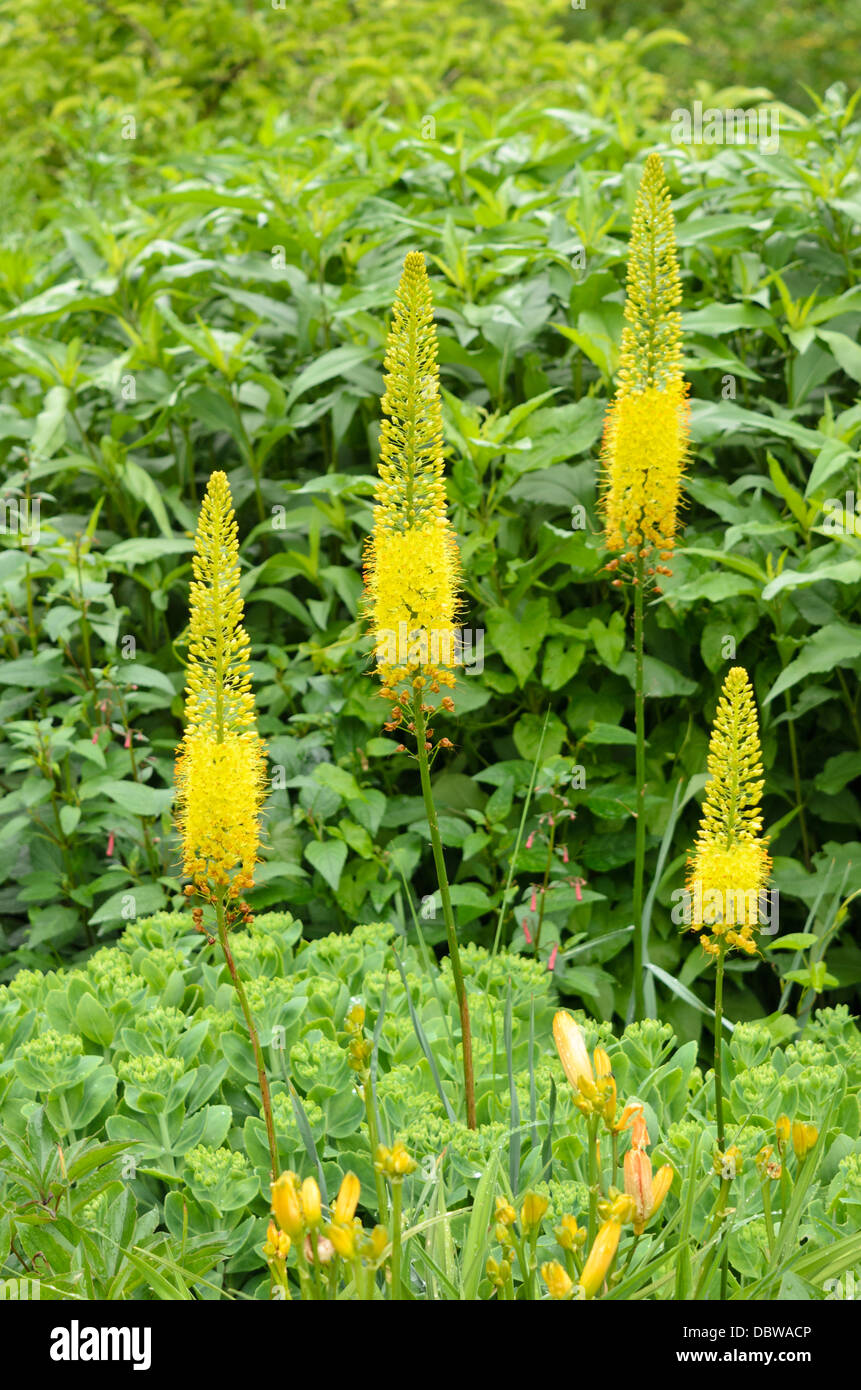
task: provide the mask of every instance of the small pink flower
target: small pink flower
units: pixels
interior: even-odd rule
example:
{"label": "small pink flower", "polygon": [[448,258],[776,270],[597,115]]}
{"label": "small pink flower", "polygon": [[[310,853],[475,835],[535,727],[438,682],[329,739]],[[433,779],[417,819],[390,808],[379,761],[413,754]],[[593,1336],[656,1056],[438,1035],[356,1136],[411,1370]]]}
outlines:
{"label": "small pink flower", "polygon": [[529,928],[527,924],[527,920],[528,919],[524,918],[522,924],[522,928],[525,937],[528,944],[532,944],[532,939],[531,934]]}
{"label": "small pink flower", "polygon": [[131,745],[131,731],[127,731],[124,742],[124,748],[128,749]]}
{"label": "small pink flower", "polygon": [[531,832],[527,840],[526,845],[526,849],[530,850],[532,847],[534,839],[534,832]]}
{"label": "small pink flower", "polygon": [[98,731],[93,733],[91,741],[95,745],[98,741]]}
{"label": "small pink flower", "polygon": [[578,902],[582,902],[581,880],[576,880],[574,885],[575,889],[575,895]]}
{"label": "small pink flower", "polygon": [[537,895],[536,890],[533,886],[530,903],[530,911],[534,914],[537,910]]}
{"label": "small pink flower", "polygon": [[563,845],[562,848],[562,862],[566,865],[569,861],[569,857],[568,853],[567,846]]}
{"label": "small pink flower", "polygon": [[112,857],[114,848],[115,838],[114,833],[110,831],[106,853],[106,857]]}
{"label": "small pink flower", "polygon": [[548,814],[547,821],[548,819],[548,824],[552,827],[555,823],[554,817],[552,814]]}
{"label": "small pink flower", "polygon": [[558,951],[558,945],[554,945],[549,958],[547,966],[548,971],[552,972],[556,962]]}

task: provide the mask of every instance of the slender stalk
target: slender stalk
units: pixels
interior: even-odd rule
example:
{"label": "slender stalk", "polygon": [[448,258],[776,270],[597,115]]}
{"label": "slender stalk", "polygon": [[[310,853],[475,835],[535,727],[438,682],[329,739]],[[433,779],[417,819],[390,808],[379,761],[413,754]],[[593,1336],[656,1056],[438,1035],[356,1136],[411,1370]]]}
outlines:
{"label": "slender stalk", "polygon": [[392,1185],[392,1248],[391,1261],[392,1291],[391,1295],[392,1301],[401,1301],[401,1260],[402,1238],[401,1226],[402,1212],[402,1181],[395,1180]]}
{"label": "slender stalk", "polygon": [[219,940],[242,1009],[255,1057],[270,1154],[272,1178],[273,1182],[277,1180],[280,1168],[277,1143],[273,1120],[270,1093],[263,1055],[257,1030],[242,981],[235,964],[228,940],[223,898],[218,898],[216,905],[217,928]]}
{"label": "slender stalk", "polygon": [[476,1129],[475,1088],[468,1003],[455,927],[445,863],[431,785],[426,743],[426,722],[420,693],[414,700],[413,707],[419,767],[425,809],[428,822],[439,887],[451,963],[461,1022],[463,1074],[468,1128]]}
{"label": "slender stalk", "polygon": [[[714,1066],[715,1080],[715,1104],[717,1131],[718,1150],[723,1154],[725,1146],[722,1064],[723,1000],[724,969],[726,950],[723,938],[718,938],[719,952],[716,962]],[[728,1273],[728,1244],[725,1240],[721,1258],[721,1272],[720,1295],[721,1301],[727,1298]],[[729,1189],[729,1182],[723,1178],[721,1190],[725,1207]]]}
{"label": "slender stalk", "polygon": [[645,729],[644,704],[644,562],[638,556],[634,600],[635,693],[636,761],[636,803],[635,860],[633,898],[634,916],[634,979],[633,984],[634,1018],[637,1022],[645,1016],[643,892],[645,855]]}
{"label": "slender stalk", "polygon": [[598,1204],[600,1177],[598,1169],[597,1138],[598,1118],[590,1116],[588,1120],[588,1135],[587,1140],[589,1147],[588,1159],[589,1177],[589,1214],[587,1243],[590,1251],[594,1242],[598,1226]]}
{"label": "slender stalk", "polygon": [[722,1057],[723,1003],[724,964],[726,951],[723,939],[719,938],[719,953],[716,960],[715,995],[714,1074],[715,1078],[715,1106],[717,1130],[717,1139],[719,1150],[723,1152],[725,1145],[723,1102]]}
{"label": "slender stalk", "polygon": [[535,932],[534,945],[534,956],[538,957],[539,952],[541,932],[543,924],[550,874],[555,848],[556,824],[556,815],[551,813],[551,821],[547,860],[541,891],[541,902],[539,916]]}
{"label": "slender stalk", "polygon": [[771,1185],[770,1180],[767,1176],[762,1186],[762,1199],[769,1259],[773,1256],[775,1237],[771,1206]]}
{"label": "slender stalk", "polygon": [[[363,1089],[371,1155],[371,1163],[375,1164],[379,1142],[379,1137],[373,1100],[370,1072],[363,1082]],[[383,1225],[387,1224],[388,1214],[388,1207],[385,1181],[383,1175],[374,1167],[379,1216],[379,1222]]]}
{"label": "slender stalk", "polygon": [[[705,1244],[708,1245],[716,1233],[721,1223],[726,1206],[729,1192],[730,1184],[728,1180],[722,1179],[710,1229]],[[705,1258],[705,1259],[693,1296],[694,1301],[699,1298],[708,1281],[714,1261],[714,1253]]]}

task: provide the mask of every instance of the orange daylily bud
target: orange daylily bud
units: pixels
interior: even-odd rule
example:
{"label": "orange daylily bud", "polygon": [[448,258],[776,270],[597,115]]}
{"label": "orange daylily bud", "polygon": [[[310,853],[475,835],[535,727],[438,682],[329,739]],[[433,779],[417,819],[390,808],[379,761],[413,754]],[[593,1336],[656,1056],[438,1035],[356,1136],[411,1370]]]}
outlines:
{"label": "orange daylily bud", "polygon": [[635,1205],[634,1222],[634,1231],[636,1235],[641,1234],[651,1213],[653,1200],[652,1177],[652,1162],[644,1149],[638,1146],[632,1146],[625,1155],[623,1166],[625,1191],[633,1200]]}

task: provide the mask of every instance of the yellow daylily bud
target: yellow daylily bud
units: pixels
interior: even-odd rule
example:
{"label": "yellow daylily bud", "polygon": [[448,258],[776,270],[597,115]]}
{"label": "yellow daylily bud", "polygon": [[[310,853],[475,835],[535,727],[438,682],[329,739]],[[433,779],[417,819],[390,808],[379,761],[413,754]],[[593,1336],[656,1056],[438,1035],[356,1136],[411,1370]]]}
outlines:
{"label": "yellow daylily bud", "polygon": [[718,1152],[715,1156],[713,1164],[714,1170],[723,1180],[733,1180],[741,1170],[743,1159],[740,1149],[736,1146],[732,1146],[723,1153]]}
{"label": "yellow daylily bud", "polygon": [[598,1047],[593,1051],[593,1057],[595,1076],[599,1080],[612,1076],[612,1065],[608,1054],[605,1049]]}
{"label": "yellow daylily bud", "polygon": [[319,1186],[314,1178],[308,1177],[303,1182],[301,1192],[302,1206],[306,1224],[310,1229],[314,1229],[319,1223],[321,1219],[321,1196]]}
{"label": "yellow daylily bud", "polygon": [[554,1234],[558,1244],[566,1251],[572,1251],[582,1245],[586,1237],[586,1232],[579,1227],[576,1219],[573,1215],[565,1214],[561,1219],[560,1225],[555,1229]]}
{"label": "yellow daylily bud", "polygon": [[507,1226],[514,1225],[517,1219],[515,1209],[506,1199],[501,1196],[497,1196],[495,1216],[497,1222]]}
{"label": "yellow daylily bud", "polygon": [[358,1203],[360,1192],[360,1183],[358,1178],[353,1172],[348,1172],[342,1180],[338,1194],[333,1207],[333,1218],[339,1224],[344,1225],[354,1217]]}
{"label": "yellow daylily bud", "polygon": [[304,1224],[301,1203],[295,1186],[297,1174],[285,1170],[272,1186],[271,1204],[279,1227],[294,1239],[300,1236],[304,1230]]}
{"label": "yellow daylily bud", "polygon": [[622,1224],[633,1221],[636,1213],[636,1204],[634,1199],[630,1194],[611,1191],[612,1198],[606,1215],[606,1219],[618,1221]]}
{"label": "yellow daylily bud", "polygon": [[327,1234],[338,1255],[350,1261],[356,1257],[356,1232],[352,1223],[348,1225],[340,1225],[331,1224],[327,1229]]}
{"label": "yellow daylily bud", "polygon": [[792,1126],[792,1142],[794,1153],[799,1161],[803,1160],[816,1144],[819,1136],[818,1128],[814,1125],[795,1121]]}
{"label": "yellow daylily bud", "polygon": [[664,1164],[656,1173],[652,1182],[652,1201],[650,1217],[657,1213],[670,1189],[675,1171],[670,1164]]}
{"label": "yellow daylily bud", "polygon": [[786,1144],[790,1138],[791,1130],[791,1123],[789,1118],[786,1114],[782,1114],[776,1121],[775,1129],[776,1141],[779,1147]]}
{"label": "yellow daylily bud", "polygon": [[539,1226],[549,1207],[549,1202],[547,1198],[535,1192],[527,1192],[521,1210],[521,1223],[525,1231],[530,1231]]}
{"label": "yellow daylily bud", "polygon": [[373,1252],[373,1257],[377,1260],[379,1260],[388,1246],[390,1239],[389,1234],[385,1226],[378,1224],[374,1228],[370,1238]]}
{"label": "yellow daylily bud", "polygon": [[607,1220],[599,1230],[579,1280],[587,1300],[593,1298],[603,1283],[617,1252],[622,1228],[618,1220]]}
{"label": "yellow daylily bud", "polygon": [[415,1171],[417,1164],[401,1141],[397,1141],[391,1149],[387,1148],[381,1144],[377,1147],[375,1159],[375,1167],[377,1171],[383,1173],[393,1181],[399,1180]]}
{"label": "yellow daylily bud", "polygon": [[594,1091],[594,1076],[582,1032],[573,1018],[565,1011],[558,1011],[553,1018],[553,1033],[555,1044],[567,1078],[574,1091]]}
{"label": "yellow daylily bud", "polygon": [[575,1286],[567,1271],[559,1262],[554,1261],[541,1264],[541,1275],[548,1289],[551,1299],[558,1301],[570,1298]]}

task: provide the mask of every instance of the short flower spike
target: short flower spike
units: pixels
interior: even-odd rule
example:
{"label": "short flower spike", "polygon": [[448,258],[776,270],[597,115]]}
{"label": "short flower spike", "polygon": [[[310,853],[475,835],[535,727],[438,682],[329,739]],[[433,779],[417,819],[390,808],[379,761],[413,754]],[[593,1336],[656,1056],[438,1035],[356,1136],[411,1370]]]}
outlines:
{"label": "short flower spike", "polygon": [[688,889],[692,906],[691,930],[700,931],[702,944],[710,954],[734,947],[750,954],[757,952],[753,934],[760,921],[761,896],[767,888],[771,864],[765,839],[761,837],[762,822],[760,805],[763,777],[757,715],[751,685],[745,668],[733,667],[725,679],[714,720],[707,763],[709,776],[700,826],[693,854],[689,857]]}

